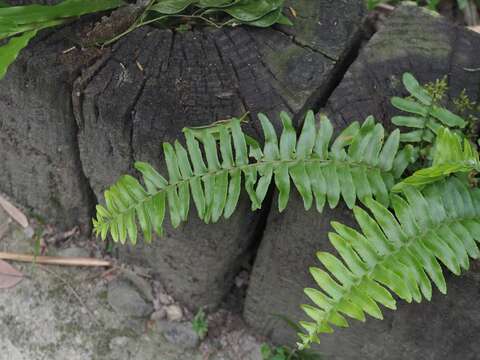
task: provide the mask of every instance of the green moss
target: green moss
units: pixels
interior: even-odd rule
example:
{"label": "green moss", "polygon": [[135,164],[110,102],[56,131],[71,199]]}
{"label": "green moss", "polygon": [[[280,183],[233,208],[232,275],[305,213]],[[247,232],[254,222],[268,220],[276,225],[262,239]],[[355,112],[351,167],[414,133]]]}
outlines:
{"label": "green moss", "polygon": [[108,297],[108,291],[106,290],[102,290],[102,291],[97,294],[99,295],[97,295],[100,300],[107,301]]}
{"label": "green moss", "polygon": [[[293,73],[292,68],[298,67],[299,63],[298,60],[300,57],[309,56],[302,47],[295,45],[291,45],[281,50],[282,52],[271,51],[265,55],[266,63],[268,63],[271,70],[275,75],[277,79],[284,83],[291,83],[293,80],[287,77]],[[301,107],[305,100],[311,93],[311,89],[308,82],[305,82],[305,88],[299,89],[290,92],[284,87],[279,87],[275,89],[281,94],[288,92],[288,97],[293,100],[297,107]]]}
{"label": "green moss", "polygon": [[48,343],[50,344],[40,345],[37,348],[39,353],[40,353],[45,357],[43,358],[48,359],[53,358],[57,350],[57,345],[54,343]]}
{"label": "green moss", "polygon": [[54,299],[51,301],[55,302],[55,300],[61,298],[65,297],[66,294],[67,296],[67,292],[64,285],[59,285],[54,287],[49,287],[47,293],[47,297]]}
{"label": "green moss", "polygon": [[119,329],[111,328],[105,330],[105,336],[99,339],[95,346],[95,349],[94,353],[100,358],[109,354],[111,350],[110,347],[111,340],[117,337],[125,337],[130,338],[134,340],[138,339],[139,337],[134,331],[128,328]]}
{"label": "green moss", "polygon": [[84,333],[85,329],[82,328],[77,322],[73,321],[70,321],[72,322],[56,324],[55,327],[56,331],[60,334],[60,341],[58,342],[62,343],[68,341],[68,340],[73,338],[78,334]]}

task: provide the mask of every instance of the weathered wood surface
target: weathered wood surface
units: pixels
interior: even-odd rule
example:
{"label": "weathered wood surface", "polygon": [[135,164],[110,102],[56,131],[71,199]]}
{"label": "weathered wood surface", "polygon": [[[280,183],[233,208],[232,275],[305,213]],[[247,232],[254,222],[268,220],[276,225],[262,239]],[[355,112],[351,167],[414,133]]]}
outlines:
{"label": "weathered wood surface", "polygon": [[[2,139],[3,156],[13,158],[0,178],[0,188],[28,207],[63,225],[87,221],[92,212],[92,206],[106,188],[123,173],[134,173],[132,165],[135,160],[149,161],[162,170],[161,143],[180,137],[182,127],[203,124],[249,111],[253,114],[263,110],[279,124],[276,114],[283,109],[295,115],[314,100],[334,79],[337,69],[358,37],[360,24],[365,11],[363,1],[323,1],[293,0],[287,3],[296,10],[298,17],[294,28],[258,29],[242,27],[224,29],[198,28],[185,33],[146,27],[132,33],[94,58],[88,57],[78,48],[62,55],[63,50],[75,45],[76,32],[59,34],[50,42],[35,42],[16,63],[0,86],[0,94],[12,93],[0,103],[4,114],[11,114],[10,143],[21,142],[21,146],[14,147]],[[243,201],[231,220],[214,225],[201,225],[193,211],[189,223],[176,230],[167,226],[166,237],[156,241],[152,246],[120,251],[123,258],[152,266],[173,294],[191,306],[216,305],[231,285],[232,278],[258,236],[261,216],[250,212],[247,201]],[[29,155],[41,149],[52,166],[45,166]],[[43,118],[33,114],[28,104],[38,104],[44,113]],[[39,73],[46,68],[45,76],[23,71],[29,65]],[[248,127],[249,132],[258,132],[258,124],[254,120]],[[27,137],[21,126],[32,124],[32,130]],[[10,101],[17,92],[22,103]],[[34,82],[25,92],[22,83]],[[61,145],[65,150],[63,154],[56,151]],[[68,209],[74,209],[83,216],[73,213]],[[42,62],[32,56],[39,56]]]}
{"label": "weathered wood surface", "polygon": [[[184,126],[194,126],[246,112],[267,112],[278,126],[277,114],[281,109],[297,115],[313,104],[324,103],[359,41],[359,27],[364,14],[363,1],[290,0],[298,15],[295,26],[264,30],[243,28],[213,30],[206,28],[180,33],[152,28],[139,29],[108,49],[63,52],[78,44],[78,34],[92,28],[93,23],[84,21],[33,41],[0,84],[0,189],[47,220],[68,228],[78,223],[88,225],[93,209],[106,187],[124,173],[134,173],[132,165],[135,160],[149,161],[163,170],[160,142],[178,139]],[[148,246],[140,245],[135,249],[119,249],[123,259],[152,267],[176,297],[192,307],[217,305],[232,283],[233,276],[250,257],[254,244],[261,240],[250,282],[244,313],[247,323],[279,342],[295,342],[295,334],[272,314],[285,314],[295,321],[303,316],[297,305],[309,301],[302,296],[303,287],[314,285],[306,270],[315,263],[314,252],[323,249],[331,250],[325,237],[332,219],[351,222],[350,213],[343,207],[319,215],[313,211],[304,212],[302,202],[293,196],[284,214],[278,214],[274,203],[271,213],[251,213],[245,198],[233,218],[215,225],[204,225],[192,214],[190,221],[178,229],[167,228],[167,236]],[[449,24],[440,17],[414,7],[405,7],[396,11],[377,34],[368,42],[331,96],[322,112],[328,113],[338,128],[372,114],[386,124],[395,111],[389,102],[390,96],[404,93],[400,81],[402,72],[409,71],[425,83],[448,74],[451,95],[458,94],[464,87],[474,100],[480,100],[480,72],[469,72],[464,69],[480,67],[480,36]],[[383,323],[370,318],[366,324],[352,322],[353,327],[322,338],[321,350],[331,359],[475,359],[480,351],[475,340],[480,329],[479,271],[477,266],[464,277],[449,279],[449,297],[435,293],[432,304],[402,305],[396,313],[388,312]],[[246,131],[259,134],[259,124],[254,119]],[[262,222],[268,214],[265,230]]]}
{"label": "weathered wood surface", "polygon": [[[404,94],[400,76],[408,70],[425,83],[447,75],[451,84],[449,94],[457,96],[464,87],[472,100],[480,100],[480,72],[469,72],[464,68],[478,68],[480,64],[480,35],[452,25],[440,17],[419,8],[409,6],[398,9],[387,21],[382,30],[375,34],[362,51],[330,98],[322,112],[327,112],[337,127],[342,128],[354,120],[361,121],[371,114],[386,124],[395,112],[390,103],[390,96]],[[395,312],[387,311],[384,322],[369,318],[366,324],[351,320],[353,327],[323,336],[319,348],[326,358],[335,360],[402,359],[476,359],[480,350],[478,341],[474,341],[480,330],[480,299],[477,294],[480,287],[480,274],[478,265],[461,278],[448,277],[449,293],[446,297],[435,291],[432,303],[411,305],[400,302],[399,310]],[[305,318],[298,304],[310,302],[303,294],[303,288],[315,286],[308,272],[308,266],[319,265],[314,255],[318,250],[332,250],[326,235],[330,230],[329,221],[334,220],[351,223],[350,213],[341,208],[319,215],[312,210],[305,214],[301,200],[293,197],[284,213],[280,214],[272,207],[252,275],[245,306],[244,316],[250,325],[281,343],[295,343],[296,333],[272,314],[283,314],[294,320]]]}
{"label": "weathered wood surface", "polygon": [[[0,82],[0,162],[2,166],[0,173],[0,190],[8,194],[22,205],[35,210],[37,215],[45,221],[58,223],[65,227],[71,227],[77,224],[88,224],[94,200],[82,170],[76,136],[77,128],[71,105],[71,86],[69,81],[73,80],[77,65],[65,63],[59,55],[72,44],[65,38],[65,34],[60,33],[51,35],[46,34],[33,41],[32,45],[24,51],[17,63],[11,67],[5,79]],[[79,64],[83,58],[76,58]]]}

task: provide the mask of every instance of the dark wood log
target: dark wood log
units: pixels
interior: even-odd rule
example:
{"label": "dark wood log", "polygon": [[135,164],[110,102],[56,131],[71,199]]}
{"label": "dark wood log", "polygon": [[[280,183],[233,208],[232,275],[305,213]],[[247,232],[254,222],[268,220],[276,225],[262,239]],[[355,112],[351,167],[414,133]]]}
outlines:
{"label": "dark wood log", "polygon": [[[405,71],[411,72],[424,83],[447,75],[450,83],[449,95],[458,95],[464,87],[474,102],[480,99],[480,72],[474,73],[465,69],[480,67],[480,35],[453,25],[441,17],[414,6],[406,6],[398,9],[361,51],[359,56],[349,69],[321,112],[327,113],[337,128],[341,129],[354,120],[362,121],[367,115],[373,115],[390,127],[389,119],[397,112],[390,103],[390,96],[406,95],[400,80]],[[366,325],[352,319],[350,329],[336,330],[335,334],[322,336],[319,349],[327,359],[355,360],[360,359],[475,359],[480,349],[474,339],[480,328],[479,272],[477,263],[467,274],[459,278],[448,275],[449,294],[445,297],[435,290],[432,303],[410,305],[400,301],[397,312],[386,311],[385,320],[380,321],[368,317]],[[313,210],[304,214],[302,200],[293,197],[285,212],[280,215],[274,208],[270,214],[252,275],[243,315],[251,326],[280,343],[294,344],[297,339],[295,331],[273,314],[281,314],[293,320],[306,319],[298,305],[310,302],[303,293],[303,288],[315,286],[307,267],[319,264],[315,257],[316,251],[333,250],[327,239],[330,221],[334,220],[352,224],[351,213],[342,207],[319,215]]]}
{"label": "dark wood log", "polygon": [[[84,51],[77,49],[61,54],[76,43],[64,38],[55,42],[35,42],[12,68],[8,76],[0,85],[0,95],[8,86],[12,94],[24,92],[22,84],[40,76],[42,81],[32,86],[25,103],[34,103],[39,96],[47,98],[42,104],[51,125],[50,133],[58,134],[57,142],[70,145],[67,164],[62,164],[52,145],[47,152],[48,157],[64,169],[69,166],[79,173],[60,172],[39,164],[44,178],[54,178],[56,183],[79,184],[61,191],[66,198],[54,209],[47,200],[56,197],[59,191],[53,186],[36,185],[36,176],[30,176],[37,162],[28,155],[42,146],[28,140],[19,128],[29,120],[39,126],[29,109],[18,111],[19,104],[1,101],[2,110],[15,116],[13,141],[23,141],[24,153],[5,144],[4,156],[15,156],[15,163],[25,164],[19,171],[7,165],[4,178],[0,177],[0,189],[15,196],[20,202],[43,213],[49,208],[47,219],[68,223],[87,221],[96,199],[101,200],[103,191],[122,174],[133,173],[133,161],[149,161],[164,171],[160,143],[180,138],[182,127],[204,124],[250,111],[254,115],[260,111],[269,114],[278,126],[278,111],[285,110],[297,116],[333,82],[339,68],[357,38],[364,11],[363,0],[334,2],[326,1],[291,0],[287,3],[297,12],[296,26],[261,29],[242,27],[218,29],[199,27],[187,32],[182,32],[146,27],[133,32],[108,49],[104,49],[94,60],[83,61]],[[249,260],[248,251],[261,231],[262,214],[251,214],[247,200],[242,202],[231,220],[214,225],[202,225],[193,213],[189,222],[176,230],[167,226],[166,238],[155,240],[153,246],[120,251],[123,258],[152,266],[174,295],[191,306],[217,305],[231,284],[231,279],[242,263]],[[39,66],[46,69],[46,77],[21,71],[25,64],[31,64],[33,55],[49,58]],[[89,31],[64,29],[69,38],[82,42],[78,35]],[[68,206],[83,211],[83,217],[69,216]],[[258,134],[259,127],[254,117],[247,130]],[[45,136],[38,139],[40,144],[53,141]],[[61,102],[64,117],[59,116],[57,102]],[[74,70],[70,72],[63,69],[73,61]],[[62,135],[68,125],[69,136]],[[84,26],[88,29],[94,27],[91,23]]]}
{"label": "dark wood log", "polygon": [[74,62],[66,56],[62,56],[62,52],[72,46],[63,31],[56,34],[44,33],[33,41],[0,83],[0,162],[2,166],[0,173],[0,189],[21,204],[35,211],[36,216],[47,222],[53,222],[67,228],[79,224],[89,226],[94,201],[91,190],[82,170],[77,142],[77,127],[72,109],[71,98],[71,85],[80,66],[96,56],[96,50],[85,52],[77,55]]}

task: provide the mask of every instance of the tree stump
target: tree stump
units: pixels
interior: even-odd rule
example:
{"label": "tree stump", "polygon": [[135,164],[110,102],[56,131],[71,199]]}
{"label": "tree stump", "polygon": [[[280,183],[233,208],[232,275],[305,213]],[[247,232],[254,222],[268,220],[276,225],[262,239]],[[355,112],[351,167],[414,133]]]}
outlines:
{"label": "tree stump", "polygon": [[[101,200],[103,191],[123,173],[137,174],[133,170],[134,161],[148,161],[164,171],[160,143],[180,138],[182,127],[201,125],[249,111],[253,115],[247,131],[258,133],[259,127],[255,115],[260,111],[267,113],[278,126],[278,112],[284,110],[296,116],[327,95],[359,40],[361,22],[365,12],[363,1],[293,0],[287,2],[297,13],[296,26],[259,29],[244,27],[217,29],[205,27],[183,32],[145,27],[130,34],[108,49],[83,51],[78,48],[64,52],[77,44],[73,40],[94,25],[86,21],[75,28],[67,27],[58,33],[32,43],[0,83],[0,106],[3,118],[8,114],[8,130],[0,135],[1,160],[10,159],[0,178],[0,189],[11,195],[21,203],[59,224],[87,223],[96,201]],[[243,200],[231,220],[213,225],[203,225],[193,212],[190,221],[178,229],[166,228],[166,237],[155,240],[152,245],[120,250],[122,258],[151,266],[175,297],[193,307],[217,305],[231,286],[233,277],[242,263],[249,260],[248,252],[259,238],[265,213],[250,213],[248,201]],[[46,159],[42,162],[31,155],[38,152]]]}
{"label": "tree stump", "polygon": [[[468,70],[480,67],[480,35],[454,25],[437,15],[415,6],[403,6],[396,10],[380,31],[373,36],[349,69],[321,112],[326,112],[337,128],[342,129],[354,120],[362,121],[371,114],[390,128],[390,118],[398,113],[390,103],[390,97],[406,95],[401,82],[402,73],[412,72],[422,82],[429,82],[447,75],[450,83],[449,96],[458,95],[464,87],[473,101],[480,101],[480,73]],[[349,321],[352,326],[321,337],[319,349],[327,359],[355,360],[382,359],[476,359],[480,350],[479,343],[475,339],[480,329],[480,300],[478,296],[480,285],[479,267],[477,262],[469,272],[459,279],[447,274],[449,293],[445,297],[435,290],[432,303],[410,304],[400,302],[398,311],[385,311],[385,320],[379,321],[368,317],[366,324],[353,320]],[[297,340],[295,332],[272,314],[282,314],[293,320],[306,319],[298,305],[309,302],[302,288],[316,286],[308,271],[308,266],[319,265],[314,255],[318,251],[332,251],[326,235],[330,229],[329,222],[334,220],[352,224],[351,213],[341,207],[319,215],[313,210],[304,215],[302,200],[298,198],[291,199],[286,211],[280,215],[276,210],[270,213],[251,279],[243,315],[249,324],[280,343],[293,343]]]}
{"label": "tree stump", "polygon": [[47,222],[54,222],[68,229],[78,224],[89,226],[94,203],[93,194],[83,172],[79,152],[77,138],[77,127],[71,106],[71,87],[78,64],[83,60],[87,61],[88,53],[82,54],[77,64],[65,63],[61,52],[73,45],[66,38],[63,32],[55,34],[46,33],[34,40],[28,48],[24,50],[21,57],[9,70],[7,75],[0,83],[0,161],[2,168],[0,175],[0,190],[8,194],[19,203],[35,211],[36,215]]}

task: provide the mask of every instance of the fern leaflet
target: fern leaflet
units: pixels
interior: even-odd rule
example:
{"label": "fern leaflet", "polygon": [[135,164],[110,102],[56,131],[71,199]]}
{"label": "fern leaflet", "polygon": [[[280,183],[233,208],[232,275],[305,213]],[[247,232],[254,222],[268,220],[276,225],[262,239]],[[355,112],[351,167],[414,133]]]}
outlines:
{"label": "fern leaflet", "polygon": [[411,176],[407,178],[393,187],[392,191],[399,192],[406,186],[410,185],[415,186],[423,186],[435,182],[455,173],[464,172],[480,171],[480,164],[478,152],[467,139],[463,139],[457,134],[452,132],[447,128],[442,127],[438,132],[433,157],[433,163],[431,167],[425,168],[417,171]]}

